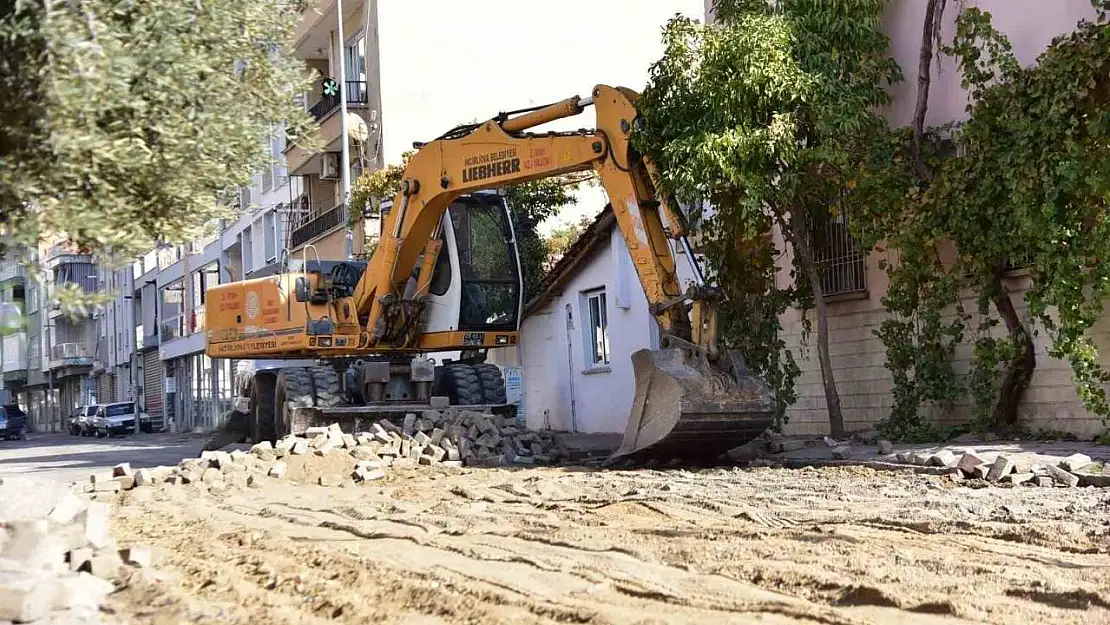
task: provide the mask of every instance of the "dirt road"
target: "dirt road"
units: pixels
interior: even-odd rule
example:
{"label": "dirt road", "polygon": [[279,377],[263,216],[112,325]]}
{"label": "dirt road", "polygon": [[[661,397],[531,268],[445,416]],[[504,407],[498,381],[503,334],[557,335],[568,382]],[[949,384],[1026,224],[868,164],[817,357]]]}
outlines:
{"label": "dirt road", "polygon": [[215,497],[193,486],[138,489],[121,494],[115,528],[120,542],[145,542],[154,546],[159,567],[173,577],[159,582],[136,578],[109,606],[131,623],[630,623],[1110,623],[1110,491],[1101,489],[967,488],[942,477],[883,472],[860,468],[674,471],[531,468],[524,470],[418,468],[366,485],[328,488],[285,481]]}

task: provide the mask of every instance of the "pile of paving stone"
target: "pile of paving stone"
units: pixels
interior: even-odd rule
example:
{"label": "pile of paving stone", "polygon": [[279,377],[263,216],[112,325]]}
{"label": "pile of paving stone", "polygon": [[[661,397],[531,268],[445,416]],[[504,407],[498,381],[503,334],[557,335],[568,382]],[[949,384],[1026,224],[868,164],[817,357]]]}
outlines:
{"label": "pile of paving stone", "polygon": [[[286,477],[297,457],[348,455],[353,459],[354,469],[349,477],[360,483],[385,478],[387,470],[415,468],[425,465],[460,468],[466,466],[496,467],[500,466],[546,464],[560,460],[564,455],[549,432],[526,431],[500,415],[464,410],[428,410],[419,415],[410,412],[399,425],[385,419],[377,421],[366,432],[345,433],[339,424],[308,428],[303,435],[289,435],[272,444],[268,441],[256,444],[247,451],[203,451],[200,457],[182,460],[177,466],[132,470],[125,466],[114,473],[94,474],[86,490],[93,492],[115,492],[149,485],[199,484],[211,492],[260,486],[262,477],[282,479]],[[324,486],[340,486],[344,477],[326,471],[312,479]]]}
{"label": "pile of paving stone", "polygon": [[1053,464],[1049,463],[1041,464],[1025,459],[1012,459],[1009,455],[999,454],[994,460],[989,462],[975,452],[970,451],[958,454],[950,450],[941,450],[934,453],[910,452],[898,453],[896,457],[899,463],[953,470],[951,474],[964,478],[985,480],[991,482],[1044,487],[1110,486],[1110,476],[1083,470],[1093,465],[1092,459],[1084,454],[1073,454]]}
{"label": "pile of paving stone", "polygon": [[115,587],[111,580],[118,579],[125,565],[147,567],[151,564],[149,547],[119,548],[110,536],[109,527],[110,506],[106,503],[88,500],[66,488],[60,490],[50,483],[29,478],[17,477],[0,480],[0,537],[0,622],[26,623],[40,621],[54,623],[98,623],[99,609],[105,598]]}

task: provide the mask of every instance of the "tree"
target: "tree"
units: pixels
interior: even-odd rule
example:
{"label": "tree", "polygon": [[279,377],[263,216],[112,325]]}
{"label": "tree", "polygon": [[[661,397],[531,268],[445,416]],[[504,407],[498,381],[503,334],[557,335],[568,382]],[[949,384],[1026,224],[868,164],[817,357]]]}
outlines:
{"label": "tree", "polygon": [[583,216],[576,222],[570,222],[554,229],[548,236],[543,239],[546,257],[544,268],[545,272],[550,270],[589,226],[593,219],[588,216]]}
{"label": "tree", "polygon": [[[957,60],[970,98],[967,120],[954,128],[914,129],[915,138],[906,149],[903,136],[893,135],[886,154],[879,154],[858,189],[858,203],[875,207],[870,222],[902,258],[888,270],[892,285],[884,303],[896,315],[883,324],[883,336],[896,386],[896,407],[886,427],[899,435],[919,429],[918,405],[923,401],[951,400],[971,392],[977,426],[1010,431],[1018,427],[1018,409],[1037,365],[1033,337],[1040,326],[1052,337],[1050,355],[1070,361],[1080,396],[1093,413],[1110,416],[1103,384],[1108,381],[1089,333],[1110,291],[1110,268],[1100,261],[1110,255],[1110,222],[1105,218],[1110,186],[1110,118],[1106,113],[1110,92],[1110,43],[1106,0],[1093,0],[1098,19],[1079,23],[1074,32],[1056,38],[1033,66],[1023,68],[1012,53],[1009,40],[992,26],[990,14],[973,7],[961,7],[954,40],[940,49]],[[1013,264],[1024,265],[1032,285],[1016,299],[1028,305],[1025,315],[1019,313],[1004,276]],[[970,372],[963,380],[953,374],[949,364],[955,345],[970,335],[974,348]],[[961,293],[971,293],[977,298],[975,315],[962,311]],[[912,176],[890,163],[914,161]],[[952,257],[944,260],[937,251],[949,245]],[[918,97],[919,119],[928,95]],[[924,33],[931,30],[928,13]]]}
{"label": "tree", "polygon": [[[507,186],[502,190],[510,209],[523,275],[525,300],[531,297],[539,280],[544,275],[547,250],[537,231],[539,224],[558,213],[562,207],[576,204],[577,198],[572,194],[581,185],[593,180],[593,173],[573,173]],[[408,151],[402,154],[402,163],[364,174],[356,181],[352,192],[350,210],[353,220],[369,212],[373,214],[379,212],[382,199],[394,197],[399,190],[406,166],[415,152]]]}
{"label": "tree", "polygon": [[[664,189],[686,203],[708,200],[715,210],[704,229],[708,259],[729,300],[724,338],[743,350],[758,372],[765,375],[780,394],[780,412],[790,398],[797,368],[778,335],[778,317],[790,306],[814,306],[817,322],[817,346],[832,434],[843,435],[843,419],[828,347],[827,312],[816,253],[823,226],[841,207],[838,202],[873,137],[887,132],[886,123],[874,110],[890,101],[885,86],[902,78],[898,67],[887,55],[888,39],[879,31],[884,0],[821,1],[817,0],[717,0],[716,21],[705,26],[685,17],[673,17],[664,30],[665,56],[652,66],[650,80],[639,104],[642,123],[635,134],[636,145],[660,164]],[[769,235],[777,228],[793,253],[795,287],[775,285],[775,260],[784,250],[776,250]]]}
{"label": "tree", "polygon": [[270,0],[209,0],[205,2],[85,0],[75,2],[18,0],[6,2],[0,20],[0,84],[6,96],[0,101],[0,222],[3,248],[34,246],[44,237],[60,236],[104,259],[131,260],[160,241],[185,243],[224,211],[216,196],[248,182],[254,172],[268,164],[268,138],[280,125],[296,136],[312,122],[293,96],[307,90],[311,76],[291,53],[291,36],[304,4]]}

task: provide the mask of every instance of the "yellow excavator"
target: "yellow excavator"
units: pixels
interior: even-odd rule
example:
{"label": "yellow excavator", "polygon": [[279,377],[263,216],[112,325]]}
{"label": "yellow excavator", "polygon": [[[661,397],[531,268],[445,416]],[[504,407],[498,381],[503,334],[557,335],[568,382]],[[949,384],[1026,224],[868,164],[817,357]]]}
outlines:
{"label": "yellow excavator", "polygon": [[[208,356],[243,360],[309,361],[312,365],[253,370],[237,380],[242,420],[224,432],[224,441],[272,439],[319,424],[338,422],[354,432],[370,425],[369,420],[446,404],[507,410],[505,386],[499,367],[485,362],[487,350],[517,345],[522,311],[522,281],[509,209],[496,188],[571,172],[596,171],[604,188],[661,335],[660,350],[643,349],[631,355],[635,380],[634,399],[624,438],[614,457],[666,457],[690,459],[712,457],[757,438],[773,421],[773,401],[767,385],[749,373],[739,353],[717,347],[718,292],[704,280],[687,241],[688,221],[679,208],[657,191],[658,172],[652,161],[634,150],[629,139],[637,120],[636,91],[599,84],[588,98],[573,97],[550,105],[501,114],[485,122],[460,126],[417,148],[404,171],[400,189],[383,221],[379,244],[368,261],[319,259],[307,248],[299,261],[286,259],[270,276],[211,287],[205,312]],[[596,110],[596,129],[532,134],[528,129],[582,113],[590,105]],[[694,279],[683,289],[670,240],[693,264]],[[435,362],[430,354],[458,351],[460,358]]]}

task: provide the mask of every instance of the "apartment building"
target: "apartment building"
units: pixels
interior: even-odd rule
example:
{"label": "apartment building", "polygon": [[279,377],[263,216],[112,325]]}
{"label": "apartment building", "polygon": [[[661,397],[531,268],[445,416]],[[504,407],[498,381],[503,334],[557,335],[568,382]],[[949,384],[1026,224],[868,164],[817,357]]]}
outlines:
{"label": "apartment building", "polygon": [[[26,330],[2,339],[3,383],[29,412],[34,431],[59,431],[78,404],[132,401],[153,417],[156,430],[181,431],[213,428],[231,405],[234,362],[205,356],[204,313],[210,286],[246,279],[283,260],[283,255],[334,258],[362,255],[364,248],[363,220],[352,220],[345,204],[342,169],[342,109],[340,97],[323,86],[342,82],[347,97],[348,183],[352,183],[362,171],[382,167],[377,0],[321,0],[310,5],[296,29],[296,55],[321,75],[317,90],[301,95],[306,108],[316,121],[322,151],[311,152],[295,145],[280,131],[270,138],[269,148],[278,164],[257,173],[250,185],[239,190],[237,218],[212,224],[211,235],[183,246],[161,246],[126,267],[108,267],[58,242],[0,262],[0,297],[25,311]],[[63,316],[55,305],[40,311],[40,302],[49,302],[52,291],[65,282],[114,295],[109,304],[77,320]],[[41,283],[26,278],[22,264],[42,268]]]}
{"label": "apartment building", "polygon": [[97,290],[100,278],[92,256],[62,239],[43,242],[38,248],[11,255],[0,261],[0,301],[14,305],[23,313],[20,330],[5,335],[0,346],[4,389],[28,411],[30,429],[41,431],[57,431],[62,429],[66,418],[75,407],[91,400],[94,395],[89,374],[92,369],[96,346],[95,338],[96,322],[91,314],[65,315],[53,296],[58,289],[72,284],[85,291]]}
{"label": "apartment building", "polygon": [[[316,89],[303,95],[307,109],[318,124],[316,132],[323,151],[311,152],[288,141],[281,145],[289,176],[301,180],[300,192],[292,198],[292,219],[288,232],[287,248],[295,258],[310,245],[321,258],[345,258],[364,254],[365,228],[377,233],[377,219],[351,220],[343,191],[342,150],[343,132],[340,97],[324,87],[331,79],[346,92],[348,151],[347,171],[351,185],[361,172],[382,167],[384,156],[381,137],[380,59],[377,28],[377,0],[316,0],[306,12],[295,33],[295,54],[321,77]],[[347,225],[355,221],[349,233]]]}

